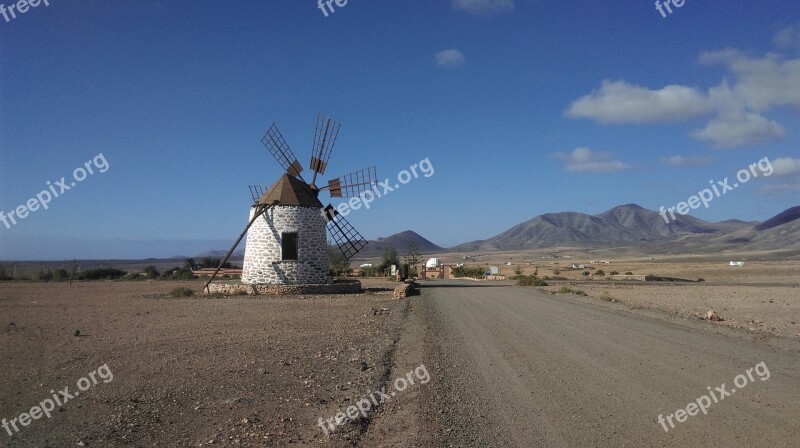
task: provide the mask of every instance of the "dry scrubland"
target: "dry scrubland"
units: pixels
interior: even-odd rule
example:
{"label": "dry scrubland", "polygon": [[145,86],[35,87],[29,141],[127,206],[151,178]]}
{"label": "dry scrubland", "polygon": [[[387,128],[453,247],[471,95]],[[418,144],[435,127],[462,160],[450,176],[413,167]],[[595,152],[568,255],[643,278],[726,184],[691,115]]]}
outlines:
{"label": "dry scrubland", "polygon": [[75,282],[71,288],[67,283],[0,283],[0,418],[14,418],[51,395],[48,391],[69,386],[74,392],[76,381],[106,362],[115,377],[108,385],[102,382],[70,401],[51,418],[38,419],[14,437],[0,432],[0,446],[180,446],[224,446],[348,445],[362,437],[358,426],[345,426],[336,437],[326,439],[316,424],[318,417],[329,418],[369,390],[377,390],[389,375],[390,363],[408,301],[393,301],[389,291],[374,290],[360,295],[256,299],[244,297],[172,299],[165,294],[180,284],[200,291],[202,282]]}
{"label": "dry scrubland", "polygon": [[[661,259],[653,260],[611,260],[610,264],[589,264],[595,257],[584,260],[561,260],[556,264],[552,261],[540,262],[530,266],[525,265],[525,274],[532,274],[538,266],[538,276],[555,276],[554,270],[559,269],[558,276],[567,277],[568,281],[549,281],[548,291],[555,292],[563,286],[584,291],[591,297],[617,301],[631,308],[661,310],[687,317],[699,317],[714,309],[725,321],[719,324],[783,336],[800,337],[800,261],[748,261],[746,267],[730,267],[728,261],[701,261]],[[702,278],[703,282],[614,282],[607,275],[613,271],[694,280]],[[583,264],[589,269],[568,270],[572,263]],[[513,276],[513,267],[503,266],[503,273]],[[605,272],[605,276],[593,275],[599,268]],[[589,281],[581,274],[585,270],[590,272]]]}
{"label": "dry scrubland", "polygon": [[[375,446],[379,444],[437,446],[431,434],[450,437],[441,414],[451,408],[452,399],[438,388],[443,366],[435,355],[440,340],[430,335],[432,324],[414,318],[416,304],[428,306],[422,299],[392,301],[389,281],[367,280],[367,293],[357,295],[285,297],[281,298],[217,297],[170,298],[167,292],[180,285],[199,292],[202,282],[75,282],[71,288],[67,283],[2,283],[0,291],[0,418],[12,419],[49,396],[52,389],[74,388],[77,380],[106,362],[113,373],[113,382],[99,384],[69,402],[51,418],[37,420],[14,437],[0,432],[1,446],[192,446]],[[757,339],[779,335],[793,344],[800,332],[800,262],[753,262],[741,269],[719,261],[630,259],[592,266],[603,270],[707,280],[702,283],[660,283],[614,282],[593,275],[590,280],[564,266],[595,259],[542,259],[525,266],[526,273],[552,277],[556,268],[566,278],[539,289],[554,293],[553,298],[568,298],[555,292],[563,286],[585,291],[589,296],[568,296],[572,299],[676,320],[675,313],[690,318],[714,308],[726,321],[716,324],[754,330]],[[423,362],[429,365],[433,382],[381,407],[371,420],[341,427],[333,437],[325,437],[316,424],[319,417],[328,418]],[[478,288],[476,294],[492,294],[492,288]],[[437,281],[430,281],[426,287],[436,288]],[[503,266],[506,274],[514,268]]]}

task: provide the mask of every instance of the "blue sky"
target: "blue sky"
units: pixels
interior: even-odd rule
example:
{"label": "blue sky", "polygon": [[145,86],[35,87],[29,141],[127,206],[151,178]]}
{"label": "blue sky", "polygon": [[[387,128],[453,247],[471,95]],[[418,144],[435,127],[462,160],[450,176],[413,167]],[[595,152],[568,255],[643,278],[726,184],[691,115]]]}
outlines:
{"label": "blue sky", "polygon": [[369,239],[411,229],[443,246],[489,237],[541,213],[567,211],[596,213],[631,202],[652,209],[671,206],[766,156],[774,162],[774,174],[748,182],[691,214],[710,221],[728,219],[763,220],[800,202],[800,4],[787,0],[705,2],[690,0],[663,18],[651,2],[480,0],[417,2],[351,0],[326,17],[313,0],[272,0],[264,2],[50,0],[0,23],[0,209],[7,214],[56,182],[102,153],[110,168],[95,173],[8,229],[0,221],[0,259],[142,258],[187,255],[228,247],[246,223],[250,199],[248,184],[273,184],[281,172],[259,141],[268,126],[275,121],[303,165],[308,163],[317,112],[330,115],[343,124],[325,179],[375,164],[381,180],[429,157],[436,174],[417,179],[347,218]]}

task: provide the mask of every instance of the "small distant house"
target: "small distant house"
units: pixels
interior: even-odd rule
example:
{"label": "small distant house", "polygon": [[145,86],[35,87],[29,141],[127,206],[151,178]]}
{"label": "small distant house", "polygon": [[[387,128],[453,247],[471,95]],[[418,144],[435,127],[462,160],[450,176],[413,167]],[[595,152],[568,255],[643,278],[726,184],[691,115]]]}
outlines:
{"label": "small distant house", "polygon": [[743,267],[747,264],[743,261],[730,261],[730,266],[737,267]]}

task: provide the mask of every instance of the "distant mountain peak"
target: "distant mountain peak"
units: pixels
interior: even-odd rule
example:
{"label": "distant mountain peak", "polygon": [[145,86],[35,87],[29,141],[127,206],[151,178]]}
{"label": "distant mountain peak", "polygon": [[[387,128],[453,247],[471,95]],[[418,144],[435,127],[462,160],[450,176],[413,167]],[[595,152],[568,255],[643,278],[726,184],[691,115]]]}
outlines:
{"label": "distant mountain peak", "polygon": [[795,206],[786,210],[756,226],[754,230],[761,231],[766,230],[800,219],[800,206]]}

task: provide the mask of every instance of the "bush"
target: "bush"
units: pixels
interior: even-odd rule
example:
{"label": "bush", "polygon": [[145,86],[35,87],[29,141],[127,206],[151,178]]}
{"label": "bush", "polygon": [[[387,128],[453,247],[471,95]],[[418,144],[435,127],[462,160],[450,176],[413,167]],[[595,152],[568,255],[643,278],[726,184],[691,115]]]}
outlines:
{"label": "bush", "polygon": [[49,268],[47,269],[43,269],[39,272],[38,276],[38,280],[48,282],[52,280],[53,279],[53,275]]}
{"label": "bush", "polygon": [[607,292],[605,292],[601,294],[600,299],[607,301],[612,301],[613,299],[613,297]]}
{"label": "bush", "polygon": [[100,268],[98,269],[88,270],[80,273],[77,275],[78,279],[83,280],[113,280],[121,278],[129,274],[125,271],[117,269],[111,268]]}
{"label": "bush", "polygon": [[698,277],[697,282],[705,282],[705,279],[703,278],[699,278]]}
{"label": "bush", "polygon": [[134,281],[137,280],[143,280],[144,278],[137,272],[131,272],[122,278],[122,280]]}
{"label": "bush", "polygon": [[189,297],[193,296],[194,292],[190,289],[185,287],[179,287],[174,289],[170,292],[170,296],[177,298],[185,297]]}
{"label": "bush", "polygon": [[374,267],[367,267],[361,268],[360,275],[362,277],[375,277],[379,276],[380,273],[378,268],[373,266]]}
{"label": "bush", "polygon": [[154,279],[159,278],[160,274],[156,268],[153,265],[145,267],[144,272],[147,279]]}
{"label": "bush", "polygon": [[52,281],[59,282],[61,282],[69,280],[69,273],[64,269],[57,269],[52,272]]}
{"label": "bush", "polygon": [[459,266],[452,269],[452,276],[456,278],[474,278],[479,279],[484,277],[486,271],[485,268],[478,266],[473,266],[469,267],[465,266]]}
{"label": "bush", "polygon": [[612,271],[608,274],[611,275],[619,275],[619,272],[617,271]]}
{"label": "bush", "polygon": [[588,271],[583,271],[582,274],[584,276],[588,276],[590,275]]}
{"label": "bush", "polygon": [[542,279],[534,275],[529,276],[519,276],[518,279],[517,285],[522,286],[548,286],[548,284]]}
{"label": "bush", "polygon": [[565,286],[562,286],[558,291],[557,289],[557,294],[565,294],[570,293],[575,294],[581,296],[587,296],[587,295],[584,291],[575,289],[572,289]]}
{"label": "bush", "polygon": [[625,272],[625,275],[634,275],[632,272],[628,271],[629,272]]}
{"label": "bush", "polygon": [[523,267],[520,265],[516,265],[513,270],[516,275],[522,275],[524,271]]}
{"label": "bush", "polygon": [[559,275],[560,273],[560,269],[557,269],[557,268],[553,270],[553,274],[555,275]]}
{"label": "bush", "polygon": [[597,276],[604,276],[605,274],[603,270],[601,269],[599,270],[597,270],[594,275]]}

